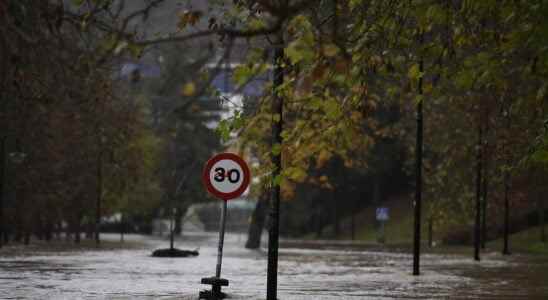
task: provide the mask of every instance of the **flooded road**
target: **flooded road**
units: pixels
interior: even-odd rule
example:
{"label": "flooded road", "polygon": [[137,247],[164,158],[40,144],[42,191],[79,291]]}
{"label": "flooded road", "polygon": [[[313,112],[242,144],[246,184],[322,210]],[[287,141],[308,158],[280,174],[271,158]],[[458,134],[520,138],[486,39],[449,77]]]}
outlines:
{"label": "flooded road", "polygon": [[[422,255],[422,276],[416,277],[411,275],[411,254],[363,251],[293,249],[280,249],[279,299],[548,299],[548,259],[540,257],[520,256],[503,257],[497,254],[484,254],[482,262],[476,263],[469,257],[454,255]],[[0,257],[0,299],[197,299],[198,291],[207,287],[200,284],[200,278],[214,275],[216,259],[216,235],[189,235],[177,242],[177,247],[187,249],[200,248],[200,256],[189,258],[154,258],[150,256],[151,250],[168,246],[168,241],[137,236],[130,239],[142,241],[146,246],[138,249],[51,253],[38,253],[34,256],[16,257]],[[244,238],[239,236],[228,234],[226,240],[222,276],[230,280],[230,286],[224,290],[234,299],[264,299],[266,288],[266,251],[251,251],[243,248]],[[111,239],[118,238],[114,236],[105,236]]]}

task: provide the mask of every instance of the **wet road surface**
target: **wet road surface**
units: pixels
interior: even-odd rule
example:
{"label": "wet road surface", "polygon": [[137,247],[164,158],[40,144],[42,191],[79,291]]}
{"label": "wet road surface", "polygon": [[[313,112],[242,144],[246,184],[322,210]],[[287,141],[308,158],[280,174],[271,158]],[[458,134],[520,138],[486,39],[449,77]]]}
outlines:
{"label": "wet road surface", "polygon": [[[373,251],[320,250],[303,249],[280,249],[278,299],[540,299],[548,299],[548,258],[516,255],[506,257],[493,253],[484,255],[481,263],[476,263],[469,257],[458,255],[438,255],[431,254],[422,256],[422,275],[418,277],[411,275],[412,256],[408,254]],[[176,243],[177,248],[189,249],[200,248],[200,256],[189,258],[154,258],[150,256],[151,250],[168,246],[168,241],[138,236],[130,237],[144,243],[145,247],[139,249],[49,253],[36,253],[32,256],[0,257],[0,299],[197,299],[198,291],[207,287],[200,284],[200,278],[215,275],[217,235],[189,235]],[[226,239],[222,276],[230,280],[230,286],[224,289],[232,299],[264,299],[266,288],[266,251],[252,251],[243,248],[244,238],[235,235],[227,234]],[[105,236],[115,240],[117,236]]]}

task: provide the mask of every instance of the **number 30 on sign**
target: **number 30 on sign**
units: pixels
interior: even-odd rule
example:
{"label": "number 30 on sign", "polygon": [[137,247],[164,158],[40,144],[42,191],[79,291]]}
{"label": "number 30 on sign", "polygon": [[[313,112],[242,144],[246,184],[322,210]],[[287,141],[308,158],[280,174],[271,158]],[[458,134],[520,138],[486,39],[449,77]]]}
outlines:
{"label": "number 30 on sign", "polygon": [[239,197],[248,187],[250,180],[250,171],[245,161],[237,155],[232,153],[221,153],[211,158],[206,164],[203,171],[202,178],[207,190],[215,196],[226,201]]}

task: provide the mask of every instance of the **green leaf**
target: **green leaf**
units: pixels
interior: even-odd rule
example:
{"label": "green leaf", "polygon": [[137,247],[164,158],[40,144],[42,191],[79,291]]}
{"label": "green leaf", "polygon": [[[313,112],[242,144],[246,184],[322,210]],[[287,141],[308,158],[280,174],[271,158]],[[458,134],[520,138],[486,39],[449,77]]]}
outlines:
{"label": "green leaf", "polygon": [[277,144],[272,145],[272,149],[271,151],[273,155],[279,155],[281,153],[282,147],[280,143],[275,143]]}
{"label": "green leaf", "polygon": [[285,173],[286,177],[296,182],[300,182],[298,183],[305,182],[303,181],[307,178],[307,174],[305,170],[299,167],[290,167],[284,170],[284,175]]}
{"label": "green leaf", "polygon": [[342,114],[341,109],[339,105],[336,101],[332,100],[327,100],[329,101],[324,101],[324,110],[328,118],[333,120],[334,119],[338,119]]}
{"label": "green leaf", "polygon": [[420,68],[418,64],[414,64],[408,71],[408,77],[413,80],[417,80],[423,76],[423,72],[420,71]]}
{"label": "green leaf", "polygon": [[327,44],[329,45],[325,45],[323,49],[323,54],[327,57],[332,57],[336,56],[339,52],[339,48],[334,44]]}
{"label": "green leaf", "polygon": [[226,119],[220,121],[216,129],[217,133],[220,135],[221,139],[223,142],[227,142],[230,138],[230,131],[231,133],[229,121]]}
{"label": "green leaf", "polygon": [[253,75],[251,68],[244,64],[237,66],[234,70],[232,79],[234,83],[238,85],[242,85],[249,81]]}
{"label": "green leaf", "polygon": [[273,178],[273,186],[280,186],[281,183],[283,179],[283,175],[281,174],[278,175]]}

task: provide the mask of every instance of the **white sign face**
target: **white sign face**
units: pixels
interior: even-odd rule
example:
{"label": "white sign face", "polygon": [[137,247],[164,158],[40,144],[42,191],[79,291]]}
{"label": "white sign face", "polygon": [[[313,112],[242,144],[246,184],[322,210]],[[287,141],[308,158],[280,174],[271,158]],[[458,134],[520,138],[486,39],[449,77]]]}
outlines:
{"label": "white sign face", "polygon": [[213,165],[209,172],[209,179],[212,186],[218,191],[222,193],[232,193],[239,189],[242,185],[244,181],[244,173],[242,169],[239,164],[232,160],[228,159],[222,159]]}

